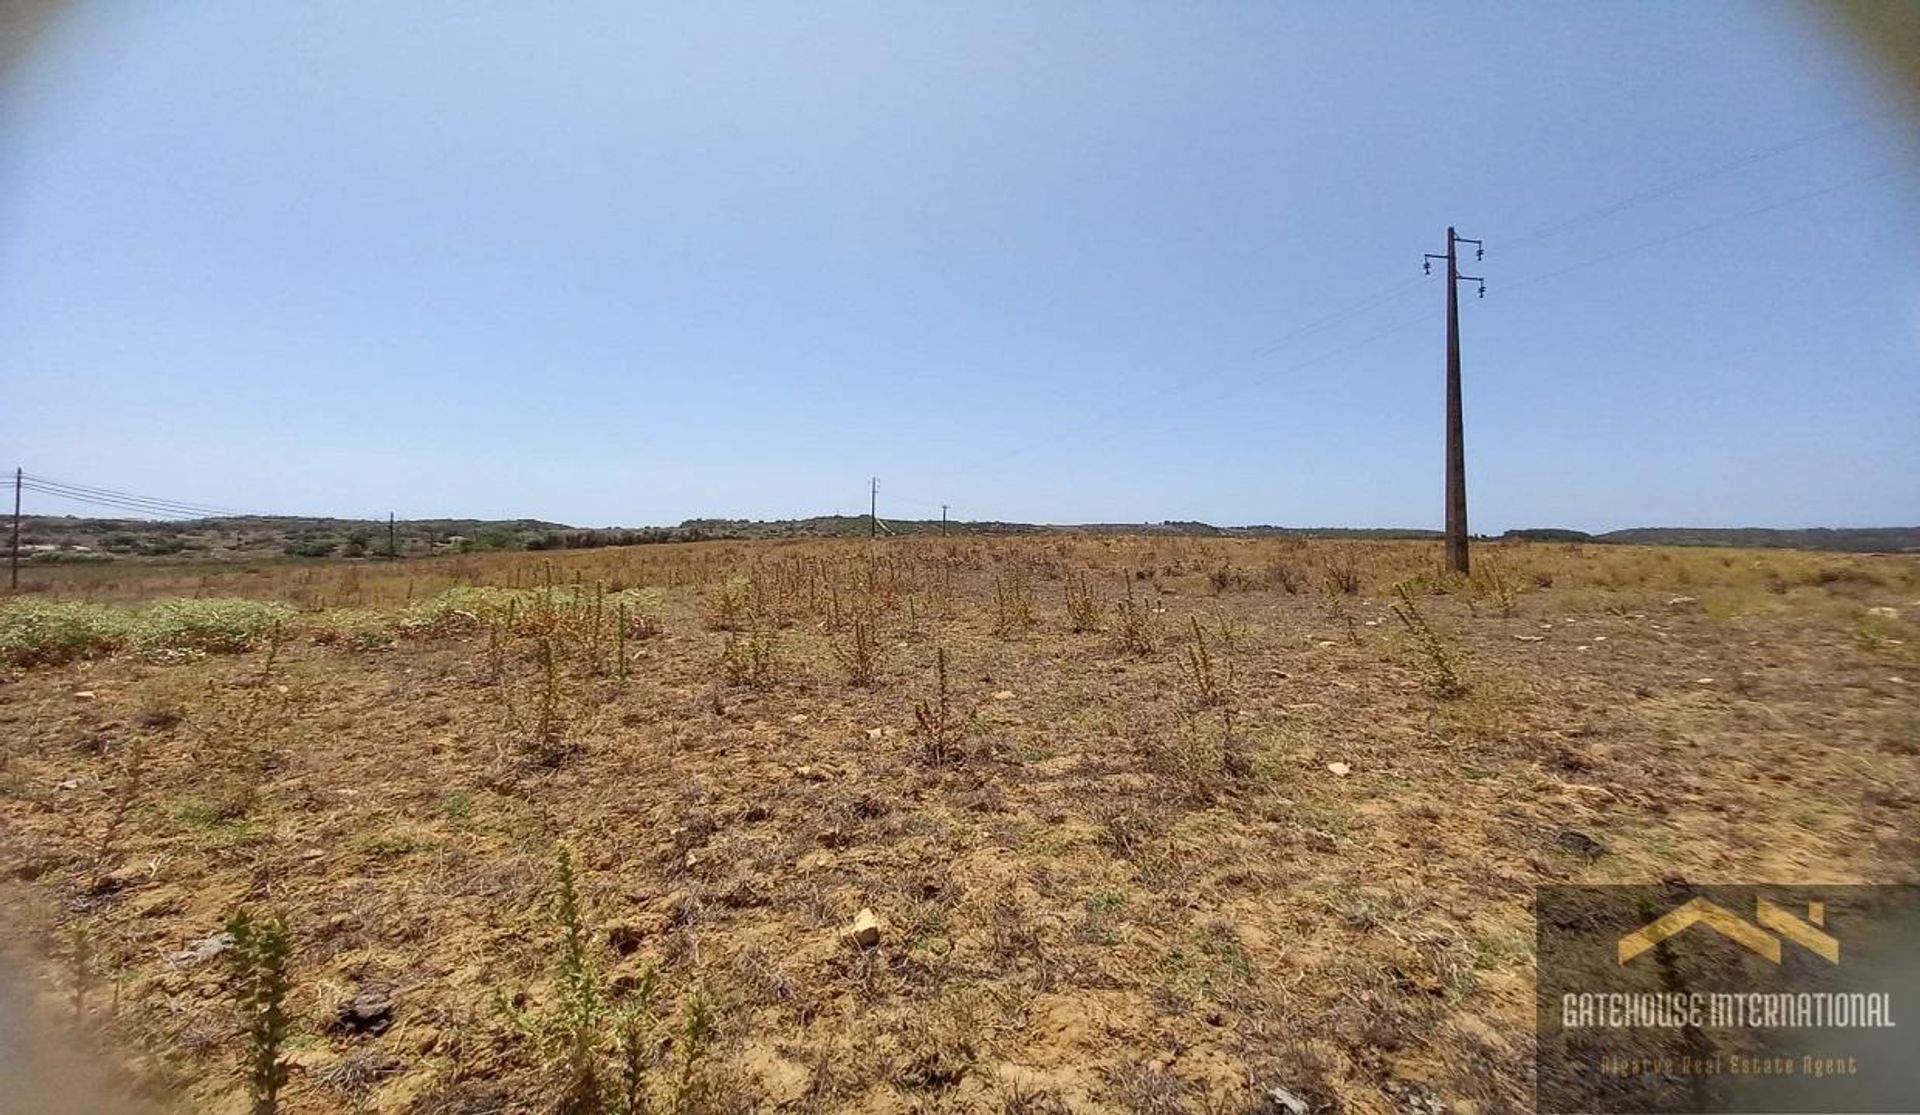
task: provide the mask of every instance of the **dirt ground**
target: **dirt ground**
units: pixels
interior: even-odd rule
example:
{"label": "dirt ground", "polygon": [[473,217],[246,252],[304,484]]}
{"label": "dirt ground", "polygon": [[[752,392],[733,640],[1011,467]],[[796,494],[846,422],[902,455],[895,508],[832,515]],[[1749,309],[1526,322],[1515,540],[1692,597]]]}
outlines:
{"label": "dirt ground", "polygon": [[[245,1056],[220,930],[236,909],[285,918],[292,937],[285,1112],[553,1111],[566,1071],[512,1026],[512,1003],[538,1013],[556,1002],[556,845],[571,849],[589,932],[587,958],[614,1006],[658,977],[645,1043],[660,1111],[1211,1113],[1276,1110],[1268,1090],[1282,1086],[1322,1112],[1490,1113],[1531,1108],[1533,887],[1546,882],[1920,882],[1920,558],[1536,544],[1481,545],[1473,580],[1438,576],[1438,545],[1058,537],[999,541],[711,544],[369,564],[80,571],[52,595],[122,602],[164,595],[239,595],[295,602],[303,618],[275,644],[232,655],[123,654],[8,669],[0,694],[0,849],[15,962],[34,988],[31,1029],[98,1052],[88,1062],[155,1110],[246,1111]],[[697,1093],[674,1093],[689,1002],[710,1002],[715,1034]],[[646,589],[656,612],[621,635],[601,593]],[[433,600],[461,585],[499,586],[484,608]],[[863,910],[879,921],[877,944],[849,932]]]}

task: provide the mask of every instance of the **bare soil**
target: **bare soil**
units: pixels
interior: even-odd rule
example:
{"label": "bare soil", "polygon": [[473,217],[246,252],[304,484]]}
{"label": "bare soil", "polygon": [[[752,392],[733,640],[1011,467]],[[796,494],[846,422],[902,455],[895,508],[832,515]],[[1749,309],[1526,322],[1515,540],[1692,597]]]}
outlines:
{"label": "bare soil", "polygon": [[[496,994],[544,1003],[558,934],[547,911],[557,841],[575,850],[597,964],[616,996],[655,966],[667,1022],[698,986],[718,1005],[717,1110],[852,1112],[1255,1112],[1280,1085],[1328,1112],[1502,1112],[1531,1107],[1532,888],[1560,881],[1914,882],[1920,854],[1920,559],[1749,551],[1523,545],[1481,547],[1473,582],[1436,576],[1437,546],[1050,537],[1000,541],[664,546],[304,574],[218,572],[196,588],[392,614],[391,644],[293,632],[278,649],[161,663],[136,655],[14,671],[0,687],[0,857],[17,960],[38,990],[34,1028],[96,1048],[114,1083],[162,1110],[245,1110],[242,1045],[224,961],[199,949],[237,908],[285,915],[294,938],[287,1112],[551,1111],[553,1071],[490,1005]],[[598,626],[539,636],[484,623],[402,624],[408,605],[452,584],[544,585],[662,588],[660,630],[619,647]],[[915,703],[937,709],[936,651],[948,656],[955,760],[932,763]],[[844,666],[856,614],[877,632],[877,679],[853,686]],[[1100,599],[1099,631],[1071,631],[1064,591],[1082,575]],[[731,680],[721,661],[757,637],[770,649],[770,676]],[[367,994],[393,1007],[376,1033],[342,1026],[342,1006]],[[1117,604],[1130,596],[1150,623],[1145,648],[1123,646]],[[881,920],[879,943],[864,948],[847,931],[863,908]],[[731,591],[749,601],[738,632],[715,600]],[[1032,625],[1006,621],[1023,584],[1032,597]],[[1393,611],[1407,599],[1431,640]],[[142,596],[135,571],[111,596]]]}

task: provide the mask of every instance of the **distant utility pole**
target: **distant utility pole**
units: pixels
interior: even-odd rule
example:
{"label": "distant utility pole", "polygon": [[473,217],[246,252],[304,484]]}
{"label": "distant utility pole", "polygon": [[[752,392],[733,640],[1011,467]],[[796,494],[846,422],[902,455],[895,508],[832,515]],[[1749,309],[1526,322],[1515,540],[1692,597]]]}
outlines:
{"label": "distant utility pole", "polygon": [[878,481],[875,477],[870,479],[870,541],[877,539],[877,497]]}
{"label": "distant utility pole", "polygon": [[389,519],[389,552],[388,556],[390,561],[397,560],[397,552],[395,522],[394,512],[390,512]]}
{"label": "distant utility pole", "polygon": [[946,536],[948,532],[948,511],[949,505],[942,503],[941,535]]}
{"label": "distant utility pole", "polygon": [[1465,574],[1469,569],[1467,510],[1466,504],[1460,346],[1457,285],[1461,280],[1479,283],[1479,297],[1485,296],[1485,278],[1462,275],[1458,271],[1457,244],[1474,244],[1477,259],[1484,259],[1484,247],[1481,241],[1457,236],[1454,227],[1448,226],[1445,255],[1426,253],[1422,270],[1431,275],[1431,261],[1444,258],[1447,267],[1446,472],[1445,482],[1446,560],[1449,571]]}
{"label": "distant utility pole", "polygon": [[10,567],[10,591],[17,593],[19,565],[23,475],[23,469],[16,467]]}

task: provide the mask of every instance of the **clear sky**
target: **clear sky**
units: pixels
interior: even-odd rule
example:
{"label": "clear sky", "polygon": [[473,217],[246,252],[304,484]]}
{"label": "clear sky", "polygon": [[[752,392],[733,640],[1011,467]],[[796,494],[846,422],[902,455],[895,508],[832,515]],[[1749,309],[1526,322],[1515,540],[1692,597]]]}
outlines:
{"label": "clear sky", "polygon": [[[886,516],[975,518],[1437,527],[1442,517],[1443,286],[1418,268],[1451,223],[1487,241],[1488,298],[1462,303],[1473,527],[1920,524],[1920,189],[1915,132],[1841,37],[1778,4],[419,4],[84,4],[65,13],[0,93],[0,461],[62,480],[268,513],[549,518],[587,526],[861,511],[874,474]],[[85,511],[29,493],[29,511]]]}

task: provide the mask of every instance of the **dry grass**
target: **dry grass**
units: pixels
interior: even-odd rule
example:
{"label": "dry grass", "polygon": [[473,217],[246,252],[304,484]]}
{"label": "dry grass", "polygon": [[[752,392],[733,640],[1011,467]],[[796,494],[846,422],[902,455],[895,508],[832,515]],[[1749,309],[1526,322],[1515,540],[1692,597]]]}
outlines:
{"label": "dry grass", "polygon": [[[1473,581],[1441,576],[1438,545],[1057,536],[1033,538],[704,544],[371,563],[33,569],[34,597],[128,610],[174,596],[287,602],[282,638],[176,656],[89,635],[99,613],[80,613],[57,654],[22,655],[0,690],[0,855],[19,945],[39,950],[59,1000],[182,1112],[244,1101],[247,1082],[220,960],[193,957],[237,908],[284,910],[291,939],[281,1111],[545,1112],[559,1099],[551,1048],[518,1039],[491,1005],[497,989],[524,989],[523,1012],[553,1005],[552,847],[574,848],[581,955],[611,1004],[646,999],[654,1013],[590,1031],[599,1095],[640,1079],[660,1107],[809,1112],[1249,1112],[1270,1085],[1352,1112],[1404,1110],[1411,1095],[1493,1111],[1525,1106],[1531,1026],[1531,887],[1547,881],[1913,881],[1920,756],[1920,563],[1912,558],[1535,544],[1481,546]],[[341,1027],[339,1005],[371,987],[393,999],[392,1024],[376,1034]],[[847,933],[862,909],[883,927],[871,946]]]}

